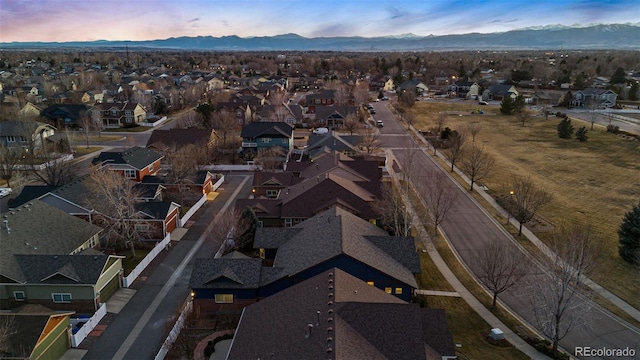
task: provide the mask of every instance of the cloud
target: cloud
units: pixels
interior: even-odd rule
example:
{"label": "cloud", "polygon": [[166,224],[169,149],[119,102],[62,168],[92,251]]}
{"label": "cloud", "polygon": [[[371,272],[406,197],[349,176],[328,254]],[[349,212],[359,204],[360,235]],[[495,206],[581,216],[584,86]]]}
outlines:
{"label": "cloud", "polygon": [[186,22],[192,23],[190,22],[195,22],[200,21],[200,18],[193,18],[189,20]]}

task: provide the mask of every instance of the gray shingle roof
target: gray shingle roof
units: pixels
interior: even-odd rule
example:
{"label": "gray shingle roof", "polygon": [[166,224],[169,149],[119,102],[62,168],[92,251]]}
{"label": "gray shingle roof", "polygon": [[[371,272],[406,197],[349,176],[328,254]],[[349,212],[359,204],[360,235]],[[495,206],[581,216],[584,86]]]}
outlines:
{"label": "gray shingle roof", "polygon": [[3,215],[2,220],[6,220],[10,230],[6,230],[4,223],[0,231],[0,274],[23,283],[27,278],[16,261],[14,255],[69,255],[93,236],[99,233],[102,229],[83,220],[68,214],[39,200],[34,200],[19,207],[14,210]]}
{"label": "gray shingle roof", "polygon": [[156,161],[163,158],[163,155],[153,150],[152,150],[135,146],[122,152],[101,152],[100,155],[92,160],[92,164],[99,164],[103,163],[108,164],[127,164],[138,170],[140,170],[150,165]]}
{"label": "gray shingle roof", "polygon": [[[332,208],[293,227],[302,230],[279,248],[274,261],[274,266],[285,268],[291,276],[337,256],[344,254],[361,262],[417,289],[417,284],[413,273],[406,267],[389,254],[369,240],[367,236],[387,237],[386,232],[373,224],[337,207]],[[395,255],[400,258],[408,257],[412,255]],[[417,257],[414,247],[412,251],[413,256]],[[409,247],[401,247],[405,252]],[[390,238],[390,242],[396,239]]]}
{"label": "gray shingle roof", "polygon": [[196,259],[189,283],[190,288],[195,289],[212,289],[221,288],[228,289],[232,288],[237,289],[257,289],[260,283],[260,274],[263,260],[254,258],[239,259],[235,258],[223,258],[218,259],[202,258]]}
{"label": "gray shingle roof", "polygon": [[108,259],[107,255],[14,255],[22,271],[25,275],[27,283],[34,284],[95,284],[100,276],[105,265]]}
{"label": "gray shingle roof", "polygon": [[[409,304],[372,286],[337,268],[333,268],[245,308],[242,318],[236,331],[228,359],[254,359],[263,357],[281,359],[428,359],[428,347],[436,348],[423,330],[427,326],[434,326],[437,330],[449,335],[449,342],[438,348],[453,350],[453,342],[443,317],[438,317],[439,310],[435,316],[423,316],[434,311]],[[440,322],[424,324],[425,318]]]}
{"label": "gray shingle roof", "polygon": [[256,233],[254,241],[254,248],[277,249],[283,244],[290,240],[293,236],[299,233],[303,229],[297,228],[275,228],[259,227],[256,229]]}
{"label": "gray shingle roof", "polygon": [[243,127],[241,132],[241,136],[245,138],[255,138],[269,136],[274,137],[280,137],[291,138],[293,135],[293,127],[286,123],[282,122],[257,122],[248,124]]}

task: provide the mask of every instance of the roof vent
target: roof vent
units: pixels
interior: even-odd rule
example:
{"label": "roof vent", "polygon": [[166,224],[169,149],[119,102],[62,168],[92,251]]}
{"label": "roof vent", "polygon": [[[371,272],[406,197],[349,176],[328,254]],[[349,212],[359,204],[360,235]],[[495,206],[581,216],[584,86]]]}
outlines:
{"label": "roof vent", "polygon": [[331,272],[327,275],[330,277],[334,276],[333,275],[333,273]]}
{"label": "roof vent", "polygon": [[327,322],[331,323],[332,321],[333,323],[333,318],[331,317],[330,316],[327,320]]}
{"label": "roof vent", "polygon": [[327,347],[327,351],[326,349],[327,353],[331,353],[333,351],[331,347]]}
{"label": "roof vent", "polygon": [[327,337],[326,341],[328,342],[326,343],[329,343],[333,341],[333,338],[331,337]]}
{"label": "roof vent", "polygon": [[331,298],[333,297],[333,293],[329,292],[331,293],[328,293],[328,297]]}
{"label": "roof vent", "polygon": [[329,287],[329,290],[333,290],[334,288],[331,284]]}
{"label": "roof vent", "polygon": [[333,328],[331,327],[327,327],[327,332],[332,332],[333,330]]}
{"label": "roof vent", "polygon": [[332,306],[333,304],[332,300],[331,302],[330,300],[328,303],[328,306]]}

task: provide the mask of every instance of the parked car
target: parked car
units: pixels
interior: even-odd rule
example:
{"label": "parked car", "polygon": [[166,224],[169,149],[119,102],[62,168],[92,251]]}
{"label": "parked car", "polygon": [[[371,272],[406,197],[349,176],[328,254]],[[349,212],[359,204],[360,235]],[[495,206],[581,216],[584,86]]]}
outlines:
{"label": "parked car", "polygon": [[381,120],[377,120],[377,126],[379,127],[383,127],[383,121]]}
{"label": "parked car", "polygon": [[370,110],[370,114],[372,114],[372,115],[376,113],[374,109],[370,109],[369,112]]}
{"label": "parked car", "polygon": [[315,134],[327,134],[329,132],[328,128],[318,128],[311,131]]}
{"label": "parked car", "polygon": [[481,105],[488,105],[488,102],[486,101],[479,101],[478,104]]}
{"label": "parked car", "polygon": [[389,98],[385,96],[380,99],[384,101],[385,101],[389,100]]}
{"label": "parked car", "polygon": [[11,188],[0,188],[0,198],[3,198],[11,194],[12,190]]}

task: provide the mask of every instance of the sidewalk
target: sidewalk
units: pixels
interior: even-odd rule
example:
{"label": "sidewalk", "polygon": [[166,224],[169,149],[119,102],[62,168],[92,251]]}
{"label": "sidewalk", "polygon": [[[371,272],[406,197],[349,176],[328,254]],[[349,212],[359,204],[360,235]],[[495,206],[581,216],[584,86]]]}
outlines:
{"label": "sidewalk", "polygon": [[[437,268],[453,288],[455,292],[445,292],[447,297],[456,294],[460,297],[479,315],[488,323],[491,328],[498,328],[502,330],[506,340],[520,351],[532,359],[551,359],[539,352],[521,338],[503,323],[478,300],[466,288],[457,278],[449,268],[431,242],[429,236],[421,223],[420,218],[414,217],[413,222],[420,222],[420,226],[415,226],[418,232],[418,237],[424,246]],[[387,158],[397,162],[392,152],[387,152]],[[393,170],[389,170],[393,180],[395,180],[397,175]],[[411,203],[407,201],[409,207],[413,207]],[[428,292],[427,290],[419,290],[417,291]],[[413,214],[417,213],[412,209]]]}
{"label": "sidewalk", "polygon": [[[604,288],[590,279],[585,277],[584,282],[589,288],[612,303],[637,321],[640,321],[640,310],[636,309],[628,303],[614,294]],[[489,195],[479,186],[474,186],[474,190],[486,201],[503,216],[509,219],[509,223],[517,228],[520,224],[512,217],[508,216],[506,211]],[[522,229],[522,234],[544,254],[549,254],[553,252],[532,232],[524,225]],[[455,171],[470,187],[471,180],[455,166]],[[424,144],[428,144],[427,140],[411,126],[411,130]],[[437,156],[448,164],[448,161],[441,152],[437,152]],[[511,237],[513,242],[518,243]],[[481,209],[483,207],[479,205]]]}

